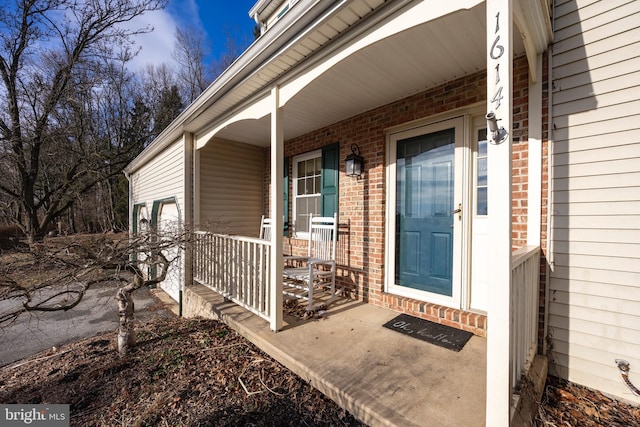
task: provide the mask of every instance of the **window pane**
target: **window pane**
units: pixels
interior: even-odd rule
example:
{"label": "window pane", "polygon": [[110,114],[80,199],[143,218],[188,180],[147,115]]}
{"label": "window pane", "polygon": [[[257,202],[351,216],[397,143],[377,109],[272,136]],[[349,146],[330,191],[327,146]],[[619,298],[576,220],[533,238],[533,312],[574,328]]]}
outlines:
{"label": "window pane", "polygon": [[487,215],[488,209],[488,201],[487,197],[488,193],[488,162],[487,139],[487,128],[478,130],[476,173],[476,215]]}
{"label": "window pane", "polygon": [[315,193],[313,187],[314,179],[313,177],[309,177],[305,179],[306,190],[305,194],[309,195]]}
{"label": "window pane", "polygon": [[481,156],[486,156],[487,154],[487,130],[486,128],[478,131],[478,155]]}
{"label": "window pane", "polygon": [[314,172],[316,175],[320,175],[321,174],[322,164],[322,159],[323,158],[319,157],[315,159],[315,165]]}
{"label": "window pane", "polygon": [[488,190],[485,186],[484,188],[478,188],[477,191],[477,215],[486,215],[488,214],[488,210],[487,197]]}
{"label": "window pane", "polygon": [[310,215],[319,216],[320,214],[319,208],[320,202],[320,196],[312,196],[310,197],[300,197],[296,199],[296,232],[308,232]]}
{"label": "window pane", "polygon": [[296,201],[296,221],[295,225],[296,227],[296,232],[307,232],[309,227],[309,217],[308,198],[298,198]]}
{"label": "window pane", "polygon": [[305,162],[305,176],[312,176],[314,171],[314,169],[315,159],[310,159]]}
{"label": "window pane", "polygon": [[297,195],[301,195],[305,194],[304,191],[305,191],[304,178],[300,178],[296,180],[297,186]]}
{"label": "window pane", "polygon": [[298,171],[297,176],[299,177],[303,177],[305,176],[304,169],[304,162],[298,162]]}
{"label": "window pane", "polygon": [[320,176],[316,176],[314,179],[314,193],[321,193],[321,178]]}
{"label": "window pane", "polygon": [[484,158],[478,158],[478,162],[477,185],[480,186],[486,186],[487,184],[487,159],[486,157]]}

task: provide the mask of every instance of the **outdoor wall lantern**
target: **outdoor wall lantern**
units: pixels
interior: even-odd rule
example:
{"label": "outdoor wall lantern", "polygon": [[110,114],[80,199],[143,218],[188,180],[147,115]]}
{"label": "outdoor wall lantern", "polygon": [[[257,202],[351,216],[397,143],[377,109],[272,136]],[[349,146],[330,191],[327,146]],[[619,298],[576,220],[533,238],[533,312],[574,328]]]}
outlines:
{"label": "outdoor wall lantern", "polygon": [[352,153],[348,155],[345,159],[345,173],[347,177],[353,177],[360,178],[363,172],[363,167],[364,159],[360,154],[360,150],[357,144],[352,144],[351,149]]}
{"label": "outdoor wall lantern", "polygon": [[498,127],[497,119],[494,112],[490,112],[486,114],[487,125],[489,129],[490,137],[490,142],[496,145],[501,144],[507,138],[508,134],[507,130],[503,126]]}

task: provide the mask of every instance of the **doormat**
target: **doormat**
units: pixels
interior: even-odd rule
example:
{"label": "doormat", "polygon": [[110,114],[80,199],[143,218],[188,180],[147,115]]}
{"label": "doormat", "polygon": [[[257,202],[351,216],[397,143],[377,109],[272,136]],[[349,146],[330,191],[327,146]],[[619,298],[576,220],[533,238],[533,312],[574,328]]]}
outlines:
{"label": "doormat", "polygon": [[401,314],[383,325],[384,327],[421,340],[458,352],[461,350],[473,334],[467,331],[456,329],[451,327],[426,320],[410,316],[406,314]]}

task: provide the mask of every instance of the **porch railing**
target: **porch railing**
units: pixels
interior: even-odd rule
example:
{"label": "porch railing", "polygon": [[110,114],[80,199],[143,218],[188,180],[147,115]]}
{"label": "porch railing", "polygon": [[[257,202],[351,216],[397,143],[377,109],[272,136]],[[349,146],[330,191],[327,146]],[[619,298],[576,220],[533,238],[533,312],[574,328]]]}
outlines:
{"label": "porch railing", "polygon": [[271,290],[270,271],[271,243],[261,239],[239,236],[234,236],[204,232],[195,232],[194,268],[194,279],[202,284],[211,288],[225,297],[265,319],[270,321],[270,294]]}
{"label": "porch railing", "polygon": [[540,246],[528,246],[516,250],[512,255],[511,316],[511,358],[511,382],[512,389],[516,388],[522,374],[528,371],[536,353],[537,345],[538,314],[539,268]]}

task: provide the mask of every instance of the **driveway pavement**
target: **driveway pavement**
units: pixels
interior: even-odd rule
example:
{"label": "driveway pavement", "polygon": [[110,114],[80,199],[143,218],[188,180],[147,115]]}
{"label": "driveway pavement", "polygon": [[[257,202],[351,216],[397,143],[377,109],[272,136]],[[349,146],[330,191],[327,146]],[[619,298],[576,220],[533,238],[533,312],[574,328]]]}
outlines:
{"label": "driveway pavement", "polygon": [[[116,288],[106,285],[93,287],[86,293],[82,301],[74,308],[66,312],[62,311],[55,312],[29,313],[24,314],[13,324],[0,330],[0,367],[30,356],[42,351],[95,335],[100,332],[113,330],[115,340],[115,331],[118,325],[117,303],[114,297]],[[167,303],[166,298],[160,299],[155,295],[163,292],[142,287],[133,294],[135,306],[135,320],[144,321],[154,317],[161,317],[172,316],[171,305]],[[16,302],[0,301],[0,314]]]}

